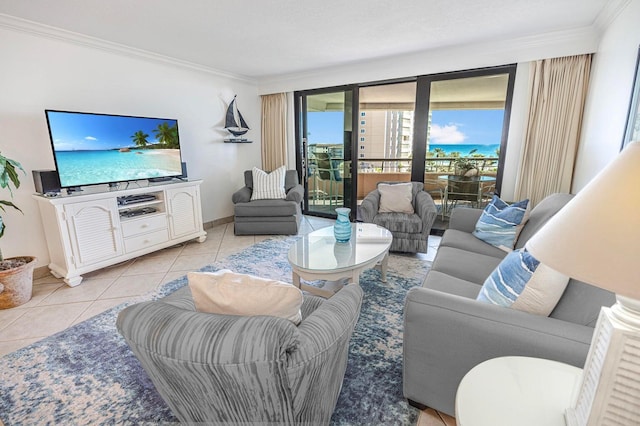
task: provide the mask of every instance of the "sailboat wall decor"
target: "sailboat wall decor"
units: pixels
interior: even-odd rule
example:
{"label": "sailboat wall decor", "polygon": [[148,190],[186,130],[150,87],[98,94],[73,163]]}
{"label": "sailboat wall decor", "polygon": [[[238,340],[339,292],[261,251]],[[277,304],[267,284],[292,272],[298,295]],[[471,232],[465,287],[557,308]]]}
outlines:
{"label": "sailboat wall decor", "polygon": [[231,133],[234,137],[229,139],[225,139],[224,142],[229,143],[250,143],[253,141],[239,137],[247,133],[250,129],[237,107],[236,100],[237,95],[234,95],[234,97],[227,109],[225,119],[225,129]]}

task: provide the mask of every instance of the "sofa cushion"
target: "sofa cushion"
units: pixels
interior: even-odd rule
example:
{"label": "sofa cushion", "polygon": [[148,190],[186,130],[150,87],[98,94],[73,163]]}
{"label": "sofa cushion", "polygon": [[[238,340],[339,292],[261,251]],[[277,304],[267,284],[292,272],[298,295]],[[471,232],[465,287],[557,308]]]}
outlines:
{"label": "sofa cushion", "polygon": [[397,232],[419,234],[422,232],[423,222],[421,218],[416,214],[411,214],[392,212],[394,213],[378,213],[373,219],[373,223],[377,224],[387,229],[392,233]]}
{"label": "sofa cushion", "polygon": [[216,314],[249,316],[262,315],[282,317],[288,319],[297,324],[302,320],[300,309],[303,301],[302,291],[291,284],[244,274],[239,274],[225,269],[215,272],[191,272],[187,273],[188,283],[197,311]]}
{"label": "sofa cushion", "polygon": [[473,235],[469,232],[462,231],[454,229],[447,229],[443,235],[439,247],[451,247],[489,256],[495,257],[500,259],[504,258],[507,253],[503,250],[486,243]]}
{"label": "sofa cushion", "polygon": [[400,213],[413,214],[414,210],[412,202],[413,198],[412,193],[412,185],[411,181],[406,183],[390,184],[381,183],[377,186],[380,196],[379,213],[383,213],[396,212]]}
{"label": "sofa cushion", "polygon": [[438,271],[431,270],[428,274],[423,284],[423,287],[472,299],[476,299],[481,288],[481,285],[448,275]]}
{"label": "sofa cushion", "polygon": [[494,195],[490,203],[486,206],[477,222],[473,235],[482,240],[494,246],[502,249],[506,251],[511,251],[514,247],[519,234],[528,218],[529,208],[529,199],[514,203],[510,205]]}
{"label": "sofa cushion", "polygon": [[295,201],[274,200],[258,200],[245,203],[238,203],[234,205],[234,215],[237,217],[243,217],[247,216],[252,217],[262,217],[293,216],[298,215],[299,205]]}
{"label": "sofa cushion", "polygon": [[438,271],[454,277],[482,285],[487,278],[501,261],[503,259],[497,257],[489,256],[451,247],[439,247],[437,254],[432,266],[432,271]]}
{"label": "sofa cushion", "polygon": [[570,278],[541,263],[524,249],[518,249],[508,254],[485,281],[479,294],[477,300],[545,316],[550,314],[560,299]]}
{"label": "sofa cushion", "polygon": [[286,166],[282,166],[269,173],[255,167],[253,167],[252,172],[253,192],[252,190],[251,200],[274,199],[282,199],[286,198],[285,185]]}

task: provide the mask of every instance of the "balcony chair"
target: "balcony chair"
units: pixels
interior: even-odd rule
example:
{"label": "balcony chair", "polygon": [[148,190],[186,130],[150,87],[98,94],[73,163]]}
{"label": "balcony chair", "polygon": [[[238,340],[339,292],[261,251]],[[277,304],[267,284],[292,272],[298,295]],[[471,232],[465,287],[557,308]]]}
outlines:
{"label": "balcony chair", "polygon": [[[379,212],[381,196],[379,189],[373,190],[364,198],[360,207],[360,215],[364,222],[377,224],[387,229],[392,233],[393,239],[390,250],[399,252],[426,253],[428,249],[427,240],[438,212],[432,197],[424,189],[424,184],[420,182],[411,182],[412,204],[414,213],[394,212]],[[408,182],[378,182],[378,189],[381,184],[403,184]]]}

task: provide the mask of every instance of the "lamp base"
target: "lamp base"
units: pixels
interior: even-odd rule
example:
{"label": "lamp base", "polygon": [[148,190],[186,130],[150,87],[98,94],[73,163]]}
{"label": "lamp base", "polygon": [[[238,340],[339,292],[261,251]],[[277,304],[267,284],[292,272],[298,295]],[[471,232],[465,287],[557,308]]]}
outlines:
{"label": "lamp base", "polygon": [[611,308],[602,308],[594,333],[584,369],[582,381],[573,405],[566,412],[565,417],[567,426],[626,425],[636,425],[640,424],[640,354],[640,314],[638,301],[618,296],[616,304]]}

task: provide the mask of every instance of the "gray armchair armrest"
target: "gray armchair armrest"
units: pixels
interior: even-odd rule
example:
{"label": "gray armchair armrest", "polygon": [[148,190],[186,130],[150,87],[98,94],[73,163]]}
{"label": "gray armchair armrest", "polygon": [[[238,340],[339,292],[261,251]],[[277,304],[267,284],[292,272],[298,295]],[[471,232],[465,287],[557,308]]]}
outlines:
{"label": "gray armchair armrest", "polygon": [[[360,313],[363,291],[358,284],[349,284],[329,299],[325,301],[308,317],[298,326],[300,337],[298,348],[291,354],[287,369],[295,407],[301,407],[297,420],[302,424],[328,424],[335,407],[342,383],[342,379],[336,381],[337,377],[343,378],[347,364],[349,343]],[[307,388],[307,392],[297,392],[298,388]]]}
{"label": "gray armchair armrest", "polygon": [[456,390],[462,378],[471,368],[488,359],[510,355],[539,357],[559,361],[580,367],[584,364],[591,340],[593,328],[479,302],[463,297],[425,288],[415,287],[408,292],[404,310],[404,334],[403,391],[405,397],[454,416],[454,405]]}
{"label": "gray armchair armrest", "polygon": [[464,208],[454,208],[451,214],[449,224],[449,229],[454,229],[470,233],[475,230],[475,226],[483,211],[482,209]]}
{"label": "gray armchair armrest", "polygon": [[432,226],[436,218],[438,213],[432,198],[427,192],[423,191],[417,193],[415,200],[415,211],[418,216],[422,219],[424,225],[422,230],[422,234],[429,235]]}
{"label": "gray armchair armrest", "polygon": [[304,191],[304,189],[302,185],[298,184],[289,189],[291,190],[287,192],[285,200],[290,201],[294,201],[297,203],[301,203],[303,199]]}
{"label": "gray armchair armrest", "polygon": [[234,204],[246,202],[249,202],[251,198],[252,193],[251,189],[245,186],[232,194],[232,201]]}
{"label": "gray armchair armrest", "polygon": [[360,212],[363,222],[368,223],[373,223],[373,219],[377,213],[379,208],[380,196],[378,190],[374,190],[367,194],[360,205]]}

